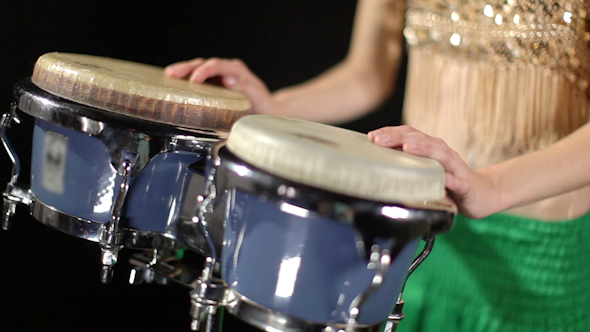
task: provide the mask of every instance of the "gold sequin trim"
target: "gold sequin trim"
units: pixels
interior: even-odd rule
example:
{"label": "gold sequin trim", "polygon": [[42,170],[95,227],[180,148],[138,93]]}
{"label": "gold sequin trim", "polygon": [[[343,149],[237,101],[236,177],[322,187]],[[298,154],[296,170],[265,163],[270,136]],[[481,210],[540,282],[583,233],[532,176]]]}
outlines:
{"label": "gold sequin trim", "polygon": [[498,66],[532,65],[545,67],[557,71],[578,87],[588,93],[590,78],[590,52],[589,48],[590,34],[588,30],[588,1],[554,1],[530,0],[477,1],[418,0],[409,0],[404,34],[409,45],[428,49],[432,51],[460,56]]}
{"label": "gold sequin trim", "polygon": [[589,1],[557,1],[523,0],[485,1],[409,0],[404,34],[410,47],[410,58],[404,115],[408,123],[420,123],[429,134],[445,136],[453,133],[440,132],[443,126],[450,131],[467,133],[465,145],[479,155],[502,152],[508,157],[545,147],[566,136],[587,122],[589,111],[590,54],[588,24]]}

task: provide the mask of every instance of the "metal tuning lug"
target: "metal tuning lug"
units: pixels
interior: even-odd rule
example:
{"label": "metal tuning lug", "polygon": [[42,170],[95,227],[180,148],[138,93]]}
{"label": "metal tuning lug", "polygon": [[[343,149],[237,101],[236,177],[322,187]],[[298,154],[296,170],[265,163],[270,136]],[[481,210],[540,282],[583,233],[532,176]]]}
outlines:
{"label": "metal tuning lug", "polygon": [[389,315],[387,321],[383,330],[383,332],[395,332],[399,323],[405,316],[403,312],[403,306],[405,302],[402,299],[400,294],[391,315]]}
{"label": "metal tuning lug", "polygon": [[206,180],[206,191],[204,196],[199,196],[197,200],[196,215],[193,219],[193,223],[196,225],[204,239],[209,251],[206,255],[205,265],[200,278],[196,280],[195,285],[190,294],[191,302],[191,311],[190,313],[192,318],[191,327],[192,331],[212,332],[215,330],[214,326],[216,321],[215,317],[218,307],[226,305],[226,296],[228,287],[224,280],[214,277],[213,273],[217,259],[217,250],[209,233],[207,227],[207,223],[205,219],[205,214],[212,212],[212,204],[216,196],[216,188],[213,180],[216,169],[213,169]]}
{"label": "metal tuning lug", "polygon": [[391,256],[389,250],[381,248],[378,244],[373,244],[371,247],[371,255],[370,255],[368,267],[375,271],[372,282],[369,286],[363,293],[358,295],[352,302],[349,311],[349,317],[346,326],[346,332],[356,332],[358,328],[358,318],[360,314],[360,308],[369,297],[380,287],[389,268],[391,263]]}
{"label": "metal tuning lug", "polygon": [[104,225],[101,231],[99,242],[101,249],[101,260],[102,264],[101,275],[101,282],[107,284],[111,282],[114,271],[114,267],[117,262],[119,252],[123,247],[121,239],[122,235],[119,226],[122,208],[129,188],[129,180],[131,176],[131,171],[134,163],[129,159],[125,159],[122,164],[122,171],[120,187],[114,206],[111,218],[108,224]]}
{"label": "metal tuning lug", "polygon": [[3,206],[2,225],[2,229],[9,230],[11,226],[12,222],[12,217],[15,213],[17,204],[22,204],[28,206],[30,206],[33,200],[32,196],[29,190],[16,185],[12,185],[8,184],[6,190],[3,194]]}
{"label": "metal tuning lug", "polygon": [[190,294],[191,302],[191,311],[190,313],[192,318],[191,327],[192,331],[210,332],[214,332],[215,315],[219,307],[225,305],[226,292],[228,288],[226,283],[221,279],[212,277],[212,269],[214,265],[214,260],[208,257],[206,262],[206,266],[201,277],[197,282]]}
{"label": "metal tuning lug", "polygon": [[11,177],[3,194],[3,211],[1,223],[4,230],[10,229],[12,217],[16,211],[16,205],[20,203],[26,205],[30,205],[32,201],[32,197],[29,190],[18,186],[17,182],[20,175],[21,167],[19,158],[9,141],[6,132],[10,126],[12,121],[20,124],[20,120],[16,117],[16,105],[12,104],[10,113],[3,114],[0,124],[0,138],[5,149],[13,165]]}
{"label": "metal tuning lug", "polygon": [[[403,308],[404,302],[402,298],[403,292],[404,285],[398,297],[398,299],[394,308],[385,325],[383,332],[395,332],[399,323],[405,316],[403,313]],[[410,276],[416,269],[428,256],[431,252],[435,242],[435,235],[430,235],[424,239],[426,243],[422,251],[416,258],[410,267],[406,278],[406,282]]]}
{"label": "metal tuning lug", "polygon": [[107,284],[111,282],[114,272],[114,267],[117,262],[118,257],[118,253],[123,246],[110,245],[106,245],[101,242],[101,258],[102,266],[100,278],[101,282]]}
{"label": "metal tuning lug", "polygon": [[15,214],[16,210],[16,204],[7,199],[5,195],[3,201],[3,206],[2,225],[2,229],[5,230],[9,230],[11,226],[12,222],[11,221],[12,216]]}

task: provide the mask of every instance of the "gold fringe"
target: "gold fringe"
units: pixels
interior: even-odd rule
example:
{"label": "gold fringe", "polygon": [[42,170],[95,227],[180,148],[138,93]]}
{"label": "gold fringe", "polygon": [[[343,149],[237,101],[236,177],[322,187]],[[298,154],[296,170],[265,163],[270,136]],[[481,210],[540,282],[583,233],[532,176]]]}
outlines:
{"label": "gold fringe", "polygon": [[467,132],[467,139],[468,148],[480,154],[501,152],[507,155],[521,154],[545,147],[566,136],[587,122],[589,118],[588,99],[587,94],[558,72],[542,67],[530,65],[511,65],[500,68],[484,63],[459,59],[455,57],[436,54],[420,49],[411,49],[409,55],[408,76],[404,109],[404,120],[408,123],[420,123],[420,128],[430,134],[448,138],[454,132]]}

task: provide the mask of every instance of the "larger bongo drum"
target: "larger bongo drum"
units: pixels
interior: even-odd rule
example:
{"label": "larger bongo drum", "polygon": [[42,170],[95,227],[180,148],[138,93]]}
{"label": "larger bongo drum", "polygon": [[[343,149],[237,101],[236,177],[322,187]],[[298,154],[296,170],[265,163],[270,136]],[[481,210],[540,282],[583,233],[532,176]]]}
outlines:
{"label": "larger bongo drum", "polygon": [[[4,196],[4,214],[3,227],[7,228],[16,203],[20,202],[30,205],[33,217],[45,224],[71,235],[101,243],[103,270],[101,281],[109,282],[119,249],[124,247],[161,251],[177,246],[165,232],[166,226],[184,215],[193,215],[194,204],[190,192],[199,192],[202,185],[202,170],[189,169],[188,165],[203,165],[213,143],[224,137],[235,120],[249,113],[250,103],[242,94],[216,86],[192,83],[166,77],[161,68],[132,62],[80,54],[48,53],[38,59],[31,79],[20,81],[15,88],[16,103],[12,113],[5,114],[2,123],[3,142],[14,163],[13,177]],[[33,138],[30,191],[15,185],[19,174],[19,162],[4,133],[12,118],[16,120],[17,110],[35,118]]]}
{"label": "larger bongo drum", "polygon": [[428,246],[414,263],[421,263],[431,248],[435,234],[450,229],[456,207],[446,198],[443,169],[436,161],[409,155],[397,150],[382,148],[367,140],[365,135],[334,127],[286,118],[254,115],[240,119],[234,126],[227,141],[217,144],[208,163],[205,191],[199,211],[194,221],[201,224],[209,245],[209,256],[202,276],[192,293],[194,329],[212,330],[211,315],[220,307],[265,331],[371,331],[379,329],[389,316],[392,321],[401,319],[401,311],[389,315],[404,302],[398,299],[408,274],[421,238],[429,239]]}

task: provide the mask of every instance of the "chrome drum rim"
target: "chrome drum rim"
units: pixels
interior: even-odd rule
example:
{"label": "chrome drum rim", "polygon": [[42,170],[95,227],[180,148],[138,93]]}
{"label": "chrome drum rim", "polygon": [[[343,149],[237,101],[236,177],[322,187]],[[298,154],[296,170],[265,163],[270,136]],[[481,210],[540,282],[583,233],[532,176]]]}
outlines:
{"label": "chrome drum rim", "polygon": [[[38,221],[43,224],[68,235],[93,242],[99,242],[104,228],[106,224],[88,220],[76,217],[63,212],[36,199],[32,193],[33,200],[31,207],[31,215]],[[144,250],[153,250],[178,249],[180,246],[169,234],[150,231],[144,231],[126,228],[120,228],[121,236],[121,244],[126,248]]]}

